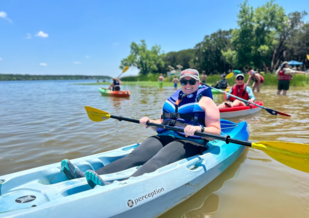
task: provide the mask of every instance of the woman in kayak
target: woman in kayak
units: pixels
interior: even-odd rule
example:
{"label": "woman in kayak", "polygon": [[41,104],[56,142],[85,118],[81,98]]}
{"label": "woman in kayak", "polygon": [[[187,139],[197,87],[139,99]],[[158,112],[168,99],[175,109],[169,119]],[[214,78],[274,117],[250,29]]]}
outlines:
{"label": "woman in kayak", "polygon": [[118,78],[113,78],[113,82],[109,87],[108,89],[111,89],[113,91],[120,91],[120,86],[122,83],[122,81]]}
{"label": "woman in kayak", "polygon": [[155,131],[157,131],[157,135],[149,137],[128,155],[109,164],[95,171],[91,170],[83,172],[66,159],[62,161],[61,166],[62,170],[69,179],[81,178],[85,176],[89,185],[93,188],[97,185],[105,185],[105,183],[99,175],[114,173],[138,166],[142,166],[131,176],[135,177],[152,172],[164,166],[179,160],[200,154],[203,150],[208,148],[207,143],[207,139],[193,135],[196,131],[219,135],[221,131],[219,110],[213,101],[210,87],[206,85],[199,86],[199,74],[197,70],[192,69],[188,69],[181,72],[180,80],[181,86],[181,90],[177,90],[174,94],[165,101],[161,115],[161,119],[157,120],[151,120],[147,117],[140,118],[140,124],[148,129],[147,122],[148,122],[184,128],[184,133],[164,129],[151,127]]}
{"label": "woman in kayak", "polygon": [[221,75],[221,80],[219,81],[217,81],[216,85],[211,86],[218,89],[227,89],[228,85],[228,80],[227,82],[226,75],[224,74]]}
{"label": "woman in kayak", "polygon": [[250,75],[246,84],[249,86],[250,84],[251,79],[254,82],[252,86],[253,93],[255,90],[255,88],[257,88],[257,92],[260,92],[260,87],[263,82],[264,82],[264,78],[256,71],[251,70],[247,73]]}
{"label": "woman in kayak", "polygon": [[[237,74],[236,77],[236,84],[229,90],[229,94],[231,94],[237,96],[250,102],[254,102],[255,98],[251,88],[244,83],[244,75],[242,74]],[[227,101],[219,105],[218,106],[219,109],[222,108],[240,106],[246,106],[246,103],[243,102],[227,94]]]}

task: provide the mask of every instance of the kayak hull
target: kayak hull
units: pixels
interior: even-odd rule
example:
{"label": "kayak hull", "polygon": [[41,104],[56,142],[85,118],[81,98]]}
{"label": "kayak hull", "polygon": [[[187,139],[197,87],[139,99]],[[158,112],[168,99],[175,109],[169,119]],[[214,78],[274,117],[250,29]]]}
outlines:
{"label": "kayak hull", "polygon": [[130,97],[131,94],[129,90],[113,91],[107,89],[101,88],[99,88],[99,92],[100,92],[102,96],[107,96],[122,97]]}
{"label": "kayak hull", "polygon": [[[116,173],[102,176],[105,181],[110,181],[111,184],[104,186],[97,186],[91,190],[84,178],[68,180],[60,169],[60,163],[53,164],[19,172],[0,177],[2,184],[0,188],[0,216],[23,217],[112,217],[156,217],[180,203],[191,196],[218,176],[234,162],[244,150],[243,146],[231,143],[227,144],[221,141],[213,141],[209,143],[209,148],[203,154],[184,159],[163,167],[153,172],[137,177],[126,179],[136,171],[137,167]],[[89,169],[97,169],[128,154],[140,144],[135,144],[106,152],[72,160],[82,171]],[[249,134],[246,122],[235,123],[225,120],[221,120],[223,135],[228,134],[232,137],[241,140],[248,140]],[[24,203],[17,202],[24,201]]]}
{"label": "kayak hull", "polygon": [[[250,115],[258,112],[262,109],[259,107],[251,104],[248,106],[238,106],[236,107],[219,109],[220,113],[220,117],[221,119],[230,118],[236,117]],[[254,102],[257,104],[261,106],[263,106],[263,102]]]}

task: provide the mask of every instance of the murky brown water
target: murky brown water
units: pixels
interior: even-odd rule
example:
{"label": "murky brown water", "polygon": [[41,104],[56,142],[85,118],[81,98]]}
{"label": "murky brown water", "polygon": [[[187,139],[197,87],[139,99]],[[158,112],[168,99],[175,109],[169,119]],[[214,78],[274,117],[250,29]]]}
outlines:
{"label": "murky brown water", "polygon": [[[164,88],[160,91],[155,87],[123,87],[130,89],[132,94],[131,99],[100,97],[97,86],[86,86],[72,85],[72,81],[37,81],[33,82],[0,82],[0,175],[6,174],[60,161],[65,158],[71,159],[105,151],[141,141],[155,132],[135,124],[110,120],[96,123],[89,120],[84,109],[85,104],[107,111],[112,114],[130,117],[138,119],[143,116],[148,116],[154,119],[159,118],[160,110],[165,99],[175,91],[171,88]],[[261,151],[247,148],[236,162],[212,182],[190,198],[164,214],[160,217],[251,217],[255,218],[266,217],[309,217],[309,174],[288,167],[276,161]],[[276,140],[303,143],[309,143],[309,90],[292,88],[288,96],[274,96],[276,89],[266,88],[257,95],[257,99],[263,101],[266,107],[291,114],[292,118],[280,116],[272,116],[263,110],[255,115],[230,119],[235,122],[246,120],[251,130],[250,141],[272,141]],[[224,99],[221,95],[215,95],[214,99],[218,104]]]}

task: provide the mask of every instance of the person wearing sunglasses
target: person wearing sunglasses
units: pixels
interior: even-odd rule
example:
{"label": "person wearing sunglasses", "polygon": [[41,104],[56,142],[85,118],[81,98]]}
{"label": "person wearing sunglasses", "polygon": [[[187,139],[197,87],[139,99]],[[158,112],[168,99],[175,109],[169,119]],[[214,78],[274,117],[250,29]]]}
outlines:
{"label": "person wearing sunglasses", "polygon": [[228,93],[227,96],[227,101],[219,105],[218,106],[219,109],[222,108],[240,106],[244,106],[247,104],[229,95],[228,94],[231,94],[237,96],[250,102],[254,102],[255,101],[255,97],[253,93],[251,88],[245,84],[244,79],[244,75],[242,74],[237,74],[236,77],[236,84],[230,89]]}
{"label": "person wearing sunglasses", "polygon": [[75,166],[68,160],[63,160],[61,164],[64,173],[70,179],[85,177],[90,187],[93,188],[97,185],[107,185],[100,175],[118,172],[137,166],[142,166],[130,176],[137,177],[146,173],[150,173],[164,166],[185,158],[200,154],[208,148],[208,139],[194,135],[196,131],[219,135],[221,131],[219,110],[213,100],[210,87],[206,85],[199,85],[199,74],[197,70],[193,69],[187,69],[181,72],[180,81],[181,89],[176,91],[173,95],[168,98],[163,105],[161,115],[161,119],[156,120],[152,120],[148,117],[144,117],[139,120],[140,124],[148,129],[147,122],[179,127],[184,129],[184,133],[160,128],[151,127],[157,134],[148,138],[144,141],[128,155],[113,162],[95,171],[90,170],[83,172]]}

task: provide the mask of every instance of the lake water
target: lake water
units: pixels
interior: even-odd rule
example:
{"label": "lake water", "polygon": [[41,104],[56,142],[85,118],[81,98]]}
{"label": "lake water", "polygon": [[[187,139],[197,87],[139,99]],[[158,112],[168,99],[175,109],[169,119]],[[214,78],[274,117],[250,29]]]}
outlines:
{"label": "lake water", "polygon": [[[133,95],[129,98],[101,97],[97,85],[76,85],[76,83],[91,82],[95,81],[27,81],[11,82],[0,82],[0,175],[7,174],[47,164],[59,162],[65,158],[72,159],[105,151],[142,141],[155,132],[132,123],[121,121],[111,120],[96,123],[89,120],[84,108],[85,104],[115,114],[138,119],[143,116],[148,116],[152,119],[159,119],[161,108],[166,98],[174,92],[173,87],[164,87],[161,91],[156,87],[122,86],[123,89],[129,89]],[[161,216],[161,218],[174,217],[251,217],[255,218],[266,217],[309,217],[309,174],[288,167],[276,161],[261,151],[249,148],[227,170],[197,193]],[[274,109],[291,114],[292,118],[281,116],[272,116],[263,110],[254,115],[230,119],[235,122],[248,121],[251,141],[285,141],[309,144],[309,91],[303,88],[292,88],[288,96],[275,96],[276,88],[262,88],[262,93],[256,94],[257,99],[263,100],[265,106]],[[217,104],[223,101],[223,95],[213,95]]]}

